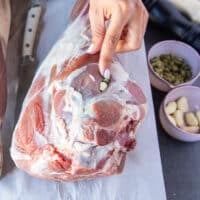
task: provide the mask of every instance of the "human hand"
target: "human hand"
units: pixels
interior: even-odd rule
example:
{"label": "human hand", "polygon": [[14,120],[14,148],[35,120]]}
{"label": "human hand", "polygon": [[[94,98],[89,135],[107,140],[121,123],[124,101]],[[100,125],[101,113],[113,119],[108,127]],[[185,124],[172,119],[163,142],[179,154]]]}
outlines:
{"label": "human hand", "polygon": [[[89,18],[91,26],[92,34],[92,43],[87,52],[93,54],[100,51],[100,57],[99,62],[100,72],[105,78],[110,79],[110,66],[114,52],[122,52],[136,50],[140,48],[142,41],[145,32],[148,19],[148,13],[141,0],[90,0]],[[107,29],[105,22],[108,20],[110,20]]]}

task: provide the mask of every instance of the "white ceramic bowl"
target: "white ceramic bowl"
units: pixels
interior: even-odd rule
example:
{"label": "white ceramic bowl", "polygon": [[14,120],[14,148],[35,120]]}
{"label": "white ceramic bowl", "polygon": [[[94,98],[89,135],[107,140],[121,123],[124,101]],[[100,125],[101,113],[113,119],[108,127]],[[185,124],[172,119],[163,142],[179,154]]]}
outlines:
{"label": "white ceramic bowl", "polygon": [[[200,76],[200,56],[196,50],[190,46],[182,42],[173,40],[168,40],[160,42],[152,46],[148,53],[148,61],[150,80],[152,85],[159,90],[167,92],[176,87],[182,86],[185,85],[192,85],[195,80]],[[163,54],[171,54],[182,58],[190,65],[192,72],[192,78],[188,81],[184,83],[177,85],[176,86],[171,84],[167,81],[163,79],[153,71],[150,61],[150,60],[156,56],[159,56]]]}
{"label": "white ceramic bowl", "polygon": [[178,87],[175,89],[174,89],[168,93],[160,107],[159,115],[160,119],[160,121],[165,131],[172,137],[179,140],[187,142],[191,142],[200,141],[200,133],[192,133],[184,131],[171,123],[166,114],[165,109],[164,109],[168,102],[176,100],[180,97],[183,96],[185,96],[188,100],[190,110],[193,111],[200,110],[200,88],[195,86],[181,86],[183,87]]}

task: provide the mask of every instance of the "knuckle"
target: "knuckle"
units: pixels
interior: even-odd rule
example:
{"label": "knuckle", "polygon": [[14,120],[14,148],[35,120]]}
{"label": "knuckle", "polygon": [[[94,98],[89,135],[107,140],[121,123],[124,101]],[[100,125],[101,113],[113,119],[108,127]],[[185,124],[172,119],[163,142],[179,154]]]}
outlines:
{"label": "knuckle", "polygon": [[114,48],[112,47],[116,46],[117,43],[119,39],[119,35],[117,34],[110,34],[109,36],[108,34],[107,42],[107,46],[111,48]]}
{"label": "knuckle", "polygon": [[144,6],[144,15],[147,20],[148,20],[149,16],[149,14],[146,8]]}
{"label": "knuckle", "polygon": [[90,0],[89,3],[90,8],[91,8],[95,7],[96,3],[96,1],[94,0]]}
{"label": "knuckle", "polygon": [[142,44],[141,42],[137,42],[131,45],[129,45],[130,52],[131,51],[139,50],[141,48]]}
{"label": "knuckle", "polygon": [[135,7],[133,3],[131,2],[133,1],[120,1],[118,5],[117,4],[118,12],[120,12],[124,15],[130,14],[134,9]]}
{"label": "knuckle", "polygon": [[97,8],[93,6],[94,7],[90,7],[89,12],[89,17],[92,17],[90,18],[97,16],[98,16],[98,8]]}
{"label": "knuckle", "polygon": [[94,34],[93,32],[94,36],[95,37],[99,38],[104,36],[105,32],[105,30],[103,26],[99,24],[97,25],[95,25]]}
{"label": "knuckle", "polygon": [[125,6],[124,12],[126,13],[124,14],[131,13],[134,11],[135,7],[135,5],[131,2],[129,1]]}
{"label": "knuckle", "polygon": [[105,63],[105,65],[109,65],[112,61],[112,60],[111,56],[107,55],[106,53],[102,52],[100,57],[100,61],[101,59],[102,63]]}
{"label": "knuckle", "polygon": [[139,12],[144,12],[142,11],[147,12],[146,8],[141,0],[136,0],[135,3],[135,9],[141,11]]}

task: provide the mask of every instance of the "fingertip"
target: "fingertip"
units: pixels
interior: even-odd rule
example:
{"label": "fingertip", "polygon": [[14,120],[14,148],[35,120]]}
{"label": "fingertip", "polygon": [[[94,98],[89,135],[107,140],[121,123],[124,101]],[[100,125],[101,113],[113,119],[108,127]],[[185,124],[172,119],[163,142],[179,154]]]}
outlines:
{"label": "fingertip", "polygon": [[105,79],[110,80],[110,69],[108,68],[107,67],[104,71],[103,76]]}
{"label": "fingertip", "polygon": [[110,79],[111,73],[110,68],[112,60],[112,57],[110,57],[106,56],[102,48],[101,51],[99,61],[99,69],[102,76],[107,79]]}
{"label": "fingertip", "polygon": [[111,75],[109,66],[104,66],[106,65],[99,64],[99,70],[101,75],[106,79],[110,80]]}

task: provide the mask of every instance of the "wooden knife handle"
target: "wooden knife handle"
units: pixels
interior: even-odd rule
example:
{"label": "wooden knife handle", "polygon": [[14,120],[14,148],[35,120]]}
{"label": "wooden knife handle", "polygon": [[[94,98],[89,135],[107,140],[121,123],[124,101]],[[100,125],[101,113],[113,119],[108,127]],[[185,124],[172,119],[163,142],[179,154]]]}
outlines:
{"label": "wooden knife handle", "polygon": [[10,1],[8,0],[0,0],[0,42],[2,46],[1,49],[3,52],[4,58],[6,55],[6,50],[9,34],[10,28],[11,16],[10,5]]}
{"label": "wooden knife handle", "polygon": [[42,11],[42,7],[40,5],[36,5],[36,6],[30,8],[29,12],[28,13],[25,29],[24,36],[23,46],[22,51],[22,55],[23,57],[28,56],[32,56],[33,52],[34,44],[38,27],[39,21]]}

